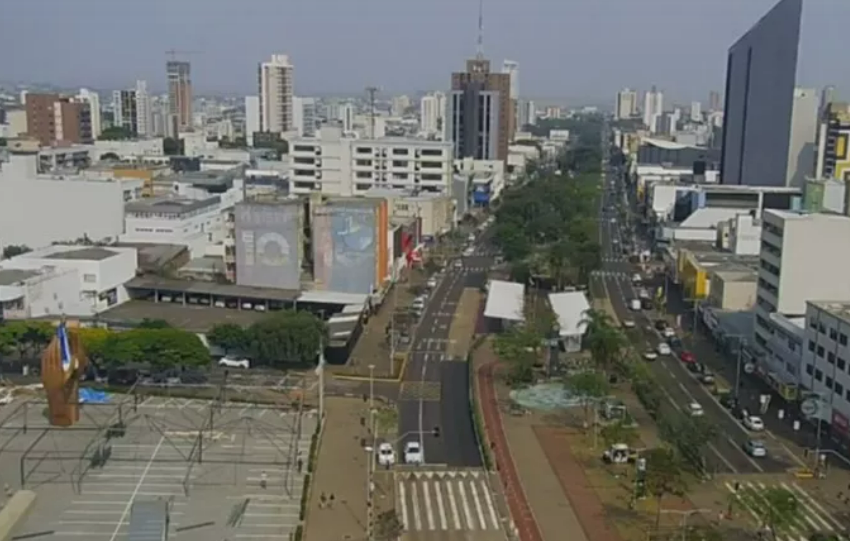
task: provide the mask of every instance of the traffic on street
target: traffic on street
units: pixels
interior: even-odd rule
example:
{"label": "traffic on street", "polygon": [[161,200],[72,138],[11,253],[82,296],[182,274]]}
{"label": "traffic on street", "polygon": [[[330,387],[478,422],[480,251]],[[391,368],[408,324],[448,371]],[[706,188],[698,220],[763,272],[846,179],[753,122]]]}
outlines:
{"label": "traffic on street", "polygon": [[660,384],[662,394],[674,409],[684,414],[704,416],[717,426],[719,437],[707,444],[706,459],[710,470],[719,473],[759,473],[780,472],[802,465],[801,460],[783,441],[765,429],[757,410],[750,410],[746,416],[723,404],[711,391],[716,380],[704,363],[709,353],[701,343],[683,339],[682,331],[653,309],[659,282],[656,278],[642,274],[636,259],[651,253],[647,240],[640,235],[630,218],[634,209],[619,170],[608,167],[604,181],[604,194],[600,202],[600,244],[602,248],[602,267],[593,277],[592,289],[608,297],[618,320],[623,326],[635,352],[647,363]]}

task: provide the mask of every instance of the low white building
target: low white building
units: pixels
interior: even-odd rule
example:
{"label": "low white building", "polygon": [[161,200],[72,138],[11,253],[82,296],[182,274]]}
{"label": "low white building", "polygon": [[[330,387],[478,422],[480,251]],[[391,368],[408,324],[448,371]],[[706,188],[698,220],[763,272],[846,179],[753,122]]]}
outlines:
{"label": "low white building", "polygon": [[203,200],[197,200],[180,197],[155,197],[131,202],[126,205],[125,232],[120,238],[122,242],[133,243],[151,243],[184,245],[190,250],[192,259],[206,255],[208,245],[223,243],[225,235],[223,210],[220,196],[214,196]]}
{"label": "low white building", "polygon": [[802,355],[802,369],[799,376],[799,383],[802,389],[816,393],[820,398],[816,416],[831,424],[832,433],[847,438],[850,425],[850,363],[850,308],[850,301],[809,301],[807,305],[805,316],[805,345]]}
{"label": "low white building", "polygon": [[341,128],[325,127],[320,129],[316,138],[295,138],[289,142],[290,160],[290,192],[296,194],[307,194],[317,192],[328,195],[361,195],[374,187],[440,193],[449,193],[452,176],[453,157],[452,143],[401,138],[361,139],[344,136]]}
{"label": "low white building", "polygon": [[587,329],[587,317],[590,305],[585,294],[579,291],[570,292],[550,293],[549,298],[550,305],[557,318],[559,338],[564,346],[566,352],[571,353],[581,351],[583,337]]}
{"label": "low white building", "polygon": [[747,214],[739,214],[717,225],[718,244],[722,249],[727,250],[737,255],[759,255],[761,247],[761,220],[754,216],[754,211]]}
{"label": "low white building", "polygon": [[37,156],[31,155],[12,155],[9,162],[0,163],[0,247],[11,245],[25,245],[34,248],[47,246],[54,242],[68,242],[84,238],[94,241],[117,239],[124,229],[124,202],[133,199],[140,188],[142,181],[137,179],[128,180],[94,179],[78,175],[40,175],[36,173]]}
{"label": "low white building", "polygon": [[91,316],[129,300],[124,284],[136,276],[137,252],[134,248],[56,245],[17,256],[0,262],[0,301],[4,317],[12,319],[23,319],[50,316]]}
{"label": "low white building", "polygon": [[143,157],[164,157],[163,138],[152,138],[150,139],[116,140],[97,140],[92,147],[92,153],[93,161],[98,161],[108,154],[116,154],[120,160],[134,160]]}
{"label": "low white building", "polygon": [[755,345],[769,357],[770,353],[768,342],[773,328],[770,321],[770,314],[778,312],[789,317],[799,317],[805,314],[807,301],[813,299],[850,299],[850,282],[847,278],[847,270],[850,266],[850,217],[831,214],[811,214],[789,211],[765,210],[762,219],[762,231],[754,335]]}

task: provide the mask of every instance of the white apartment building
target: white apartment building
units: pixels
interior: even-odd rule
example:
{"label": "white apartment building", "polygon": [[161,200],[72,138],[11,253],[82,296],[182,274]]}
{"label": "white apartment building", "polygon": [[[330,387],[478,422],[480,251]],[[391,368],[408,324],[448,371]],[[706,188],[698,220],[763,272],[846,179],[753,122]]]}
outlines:
{"label": "white apartment building", "polygon": [[280,54],[274,54],[268,62],[264,62],[259,65],[260,131],[283,133],[293,131],[293,66],[290,62],[288,55]]}
{"label": "white apartment building", "polygon": [[637,92],[629,88],[625,88],[618,93],[615,112],[616,112],[616,118],[619,120],[631,118],[637,114],[638,106],[638,99]]}
{"label": "white apartment building", "polygon": [[643,121],[645,125],[651,133],[655,133],[658,129],[659,118],[663,112],[663,93],[659,91],[653,86],[651,90],[645,94],[644,99]]}
{"label": "white apartment building", "polygon": [[120,238],[122,242],[135,243],[151,243],[185,245],[189,250],[193,258],[204,257],[209,245],[223,242],[225,236],[223,211],[221,197],[215,196],[202,200],[198,200],[182,197],[156,197],[130,202],[125,207],[125,232]]}
{"label": "white apartment building", "polygon": [[690,107],[690,120],[694,122],[702,122],[702,106],[701,102],[697,101],[692,101]]}
{"label": "white apartment building", "polygon": [[102,122],[100,98],[98,93],[94,91],[85,88],[81,88],[76,98],[81,101],[89,104],[92,135],[96,140],[101,135],[102,131]]}
{"label": "white apartment building", "polygon": [[[426,136],[438,134],[442,131],[442,120],[444,113],[440,108],[440,98],[436,95],[427,95],[421,98],[420,105],[420,132]],[[442,105],[445,107],[445,96],[443,95]]]}
{"label": "white apartment building", "polygon": [[770,354],[768,343],[773,328],[770,321],[771,314],[778,313],[790,317],[799,317],[805,314],[807,301],[814,299],[850,299],[850,282],[847,278],[847,270],[850,266],[850,217],[831,214],[812,214],[767,209],[763,212],[761,241],[760,264],[755,312],[754,338],[755,344],[761,351]]}
{"label": "white apartment building", "polygon": [[450,193],[453,160],[452,143],[401,138],[359,139],[344,136],[340,128],[322,127],[316,138],[298,138],[290,141],[290,192],[297,194],[316,192],[331,195],[362,195],[372,188],[382,188],[408,190],[437,193]]}
{"label": "white apartment building", "polygon": [[259,96],[245,96],[245,133],[246,141],[249,147],[253,147],[253,140],[254,134],[261,131],[260,108],[260,100]]}
{"label": "white apartment building", "polygon": [[802,367],[799,378],[799,387],[816,393],[820,399],[819,410],[816,416],[831,424],[833,430],[837,429],[847,437],[850,414],[850,348],[848,344],[850,333],[850,301],[808,301],[805,320],[805,344],[802,355]]}
{"label": "white apartment building", "polygon": [[353,133],[355,128],[355,109],[353,104],[349,103],[345,103],[340,107],[339,114],[339,119],[342,124],[342,129],[344,133]]}
{"label": "white apartment building", "polygon": [[94,161],[100,160],[104,156],[108,154],[116,154],[121,161],[131,161],[140,159],[146,157],[164,157],[163,138],[152,138],[150,139],[120,140],[99,140],[94,143],[91,154]]}
{"label": "white apartment building", "polygon": [[128,300],[128,294],[122,285],[135,277],[138,265],[136,249],[106,246],[55,245],[0,261],[0,303],[5,318],[22,319],[50,316],[91,316]]}
{"label": "white apartment building", "polygon": [[137,80],[135,87],[136,108],[138,117],[138,135],[144,137],[149,137],[154,135],[154,129],[152,115],[151,100],[148,92],[146,80]]}
{"label": "white apartment building", "polygon": [[315,99],[308,97],[296,97],[293,97],[293,105],[294,131],[298,137],[314,137],[316,132],[318,119]]}

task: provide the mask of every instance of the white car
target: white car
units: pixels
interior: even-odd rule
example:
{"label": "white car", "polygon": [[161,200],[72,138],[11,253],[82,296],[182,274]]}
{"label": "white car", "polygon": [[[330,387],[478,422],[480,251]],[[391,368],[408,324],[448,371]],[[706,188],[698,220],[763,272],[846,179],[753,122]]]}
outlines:
{"label": "white car", "polygon": [[632,277],[632,283],[635,284],[639,284],[643,281],[642,280],[641,274],[637,273],[634,273]]}
{"label": "white car", "polygon": [[395,452],[392,445],[387,442],[383,442],[378,446],[377,455],[377,460],[380,465],[385,466],[391,466],[395,464],[396,460]]}
{"label": "white car", "polygon": [[675,330],[671,327],[664,327],[666,328],[662,331],[662,335],[666,338],[672,338],[676,336]]}
{"label": "white car", "polygon": [[693,417],[702,417],[704,414],[704,409],[698,402],[693,402],[688,405],[688,413]]}
{"label": "white car", "polygon": [[461,269],[463,266],[463,262],[460,260],[456,260],[453,265],[455,269]]}
{"label": "white car", "polygon": [[658,358],[658,354],[653,350],[647,350],[644,354],[644,359],[651,361],[653,361],[657,359]]}
{"label": "white car", "polygon": [[761,431],[765,429],[763,421],[760,417],[756,416],[748,416],[744,418],[744,424],[747,429],[754,431]]}
{"label": "white car", "polygon": [[767,456],[767,450],[763,442],[758,440],[748,440],[743,447],[746,453],[752,457],[757,458],[763,458]]}
{"label": "white car", "polygon": [[218,366],[222,367],[233,368],[241,368],[246,369],[250,368],[250,361],[244,358],[240,359],[235,357],[229,356],[225,356],[218,361]]}
{"label": "white car", "polygon": [[464,250],[463,255],[467,257],[472,256],[475,254],[475,248],[471,246]]}
{"label": "white car", "polygon": [[667,343],[662,342],[658,344],[657,349],[658,354],[663,356],[667,356],[672,354],[672,351],[670,347]]}
{"label": "white car", "polygon": [[414,310],[422,310],[425,308],[426,300],[423,296],[421,296],[414,299],[411,306]]}
{"label": "white car", "polygon": [[436,287],[437,285],[437,279],[434,277],[430,277],[432,278],[429,278],[426,284],[427,287],[432,289]]}
{"label": "white car", "polygon": [[636,327],[634,320],[630,320],[628,319],[622,321],[622,326],[627,329],[631,329]]}
{"label": "white car", "polygon": [[421,447],[418,441],[410,441],[405,444],[404,451],[404,460],[406,464],[423,464],[424,459]]}
{"label": "white car", "polygon": [[475,235],[474,233],[470,233],[467,238],[467,242],[473,243],[476,239]]}

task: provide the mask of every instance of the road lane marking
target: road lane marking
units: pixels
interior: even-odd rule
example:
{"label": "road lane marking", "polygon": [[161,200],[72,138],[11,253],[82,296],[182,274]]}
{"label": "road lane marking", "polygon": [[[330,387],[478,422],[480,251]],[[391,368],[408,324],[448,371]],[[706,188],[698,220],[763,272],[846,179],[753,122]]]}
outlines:
{"label": "road lane marking", "polygon": [[458,508],[451,482],[446,483],[446,484],[450,507],[452,515],[453,522],[456,530],[462,529]]}
{"label": "road lane marking", "polygon": [[422,487],[425,504],[426,511],[426,515],[428,526],[428,530],[435,530],[435,525],[434,516],[431,502],[429,485],[428,481],[424,481]]}
{"label": "road lane marking", "polygon": [[422,524],[418,501],[417,490],[417,486],[415,483],[411,485],[412,502],[415,530],[422,530]]}
{"label": "road lane marking", "polygon": [[110,541],[115,541],[121,529],[121,524],[129,514],[135,499],[139,495],[148,473],[152,467],[157,454],[166,438],[165,436],[161,436],[159,442],[153,451],[147,463],[147,465],[143,471],[135,488],[132,493],[128,502],[125,507],[118,524],[114,530],[110,539]]}
{"label": "road lane marking", "polygon": [[434,484],[434,488],[437,502],[437,506],[440,522],[440,530],[447,530],[447,519],[443,500],[439,482],[435,480]]}
{"label": "road lane marking", "polygon": [[472,494],[477,516],[482,530],[487,530],[487,525],[481,503],[475,484],[471,482],[470,486],[470,490]]}
{"label": "road lane marking", "polygon": [[458,481],[459,492],[467,525],[468,525],[470,530],[475,530],[475,526],[472,519],[469,503],[467,499],[463,481]]}
{"label": "road lane marking", "polygon": [[480,483],[483,489],[484,494],[489,512],[490,518],[494,529],[499,529],[499,522],[496,510],[488,487],[485,481],[481,480]]}
{"label": "road lane marking", "polygon": [[405,483],[403,481],[398,483],[399,495],[399,499],[401,510],[401,520],[403,527],[405,530],[409,529],[408,514],[406,495]]}

